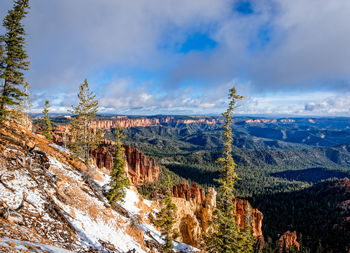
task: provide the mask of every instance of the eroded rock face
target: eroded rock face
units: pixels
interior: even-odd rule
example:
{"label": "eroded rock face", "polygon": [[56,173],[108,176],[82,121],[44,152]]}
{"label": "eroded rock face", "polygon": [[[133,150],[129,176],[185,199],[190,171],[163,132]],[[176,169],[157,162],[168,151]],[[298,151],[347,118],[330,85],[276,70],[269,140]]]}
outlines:
{"label": "eroded rock face", "polygon": [[[190,188],[187,182],[184,182],[173,186],[173,193],[174,196],[173,201],[177,207],[175,211],[176,222],[175,227],[181,234],[181,240],[186,243],[194,246],[198,246],[201,240],[202,234],[207,232],[209,224],[212,219],[214,211],[216,207],[216,192],[213,188],[209,188],[206,197],[203,190],[197,184],[193,184]],[[235,198],[234,203],[236,208],[237,220],[238,224],[243,228],[249,220],[252,222],[254,236],[259,243],[263,244],[262,224],[263,214],[257,209],[253,209],[247,200]]]}
{"label": "eroded rock face", "polygon": [[201,204],[205,199],[205,192],[203,188],[200,188],[198,184],[194,182],[190,188],[189,185],[187,181],[184,182],[180,183],[173,186],[173,195],[174,197],[183,198],[187,200],[188,202],[191,198],[192,199],[197,203]]}
{"label": "eroded rock face", "polygon": [[128,168],[128,174],[131,179],[132,183],[136,185],[140,185],[149,182],[154,182],[158,180],[160,171],[159,167],[154,159],[146,156],[135,148],[130,146],[124,146],[125,150],[125,154],[127,162]]}
{"label": "eroded rock face", "polygon": [[191,198],[189,201],[183,198],[174,197],[172,201],[176,205],[175,214],[175,221],[174,228],[180,232],[180,241],[195,246],[199,246],[202,239],[202,235],[207,232],[209,223],[212,219],[213,212],[215,208],[216,204],[216,192],[213,188],[209,188],[207,196],[201,204],[197,203],[195,199]]}
{"label": "eroded rock face", "polygon": [[[141,185],[147,182],[154,182],[158,180],[160,171],[159,167],[155,160],[146,156],[135,148],[130,146],[124,145],[128,174],[131,181],[134,185]],[[92,151],[91,155],[94,159],[98,168],[105,168],[108,170],[112,169],[113,163],[114,155],[116,151],[114,146],[115,145],[111,144],[107,146],[102,146]]]}
{"label": "eroded rock face", "polygon": [[284,248],[288,253],[291,247],[296,247],[299,251],[300,246],[298,242],[297,241],[297,236],[296,231],[293,232],[287,231],[280,237],[279,242],[279,243],[281,247],[280,252],[283,252]]}
{"label": "eroded rock face", "polygon": [[253,209],[248,201],[243,199],[235,198],[234,201],[236,208],[236,214],[238,214],[237,219],[238,224],[243,228],[245,227],[246,223],[248,220],[252,220],[253,230],[253,234],[256,239],[260,238],[260,240],[263,239],[262,229],[262,225],[263,215],[258,209]]}
{"label": "eroded rock face", "polygon": [[135,127],[144,127],[158,125],[169,125],[190,124],[202,124],[213,125],[218,123],[222,123],[222,119],[206,118],[181,119],[175,118],[177,117],[170,116],[155,118],[137,117],[139,118],[131,118],[124,116],[117,116],[112,118],[112,120],[96,120],[91,123],[91,127],[97,129],[107,129],[116,128],[119,124],[122,128]]}

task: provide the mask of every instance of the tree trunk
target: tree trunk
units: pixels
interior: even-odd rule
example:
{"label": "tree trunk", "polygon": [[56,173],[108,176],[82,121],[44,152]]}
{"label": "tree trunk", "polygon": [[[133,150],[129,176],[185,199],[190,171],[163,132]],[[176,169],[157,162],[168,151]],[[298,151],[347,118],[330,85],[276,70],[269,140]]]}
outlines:
{"label": "tree trunk", "polygon": [[[2,94],[3,97],[7,97],[8,96],[8,92],[9,84],[7,80],[5,79],[4,85],[3,89]],[[0,114],[2,114],[5,109],[6,105],[4,101],[1,101],[0,108]]]}

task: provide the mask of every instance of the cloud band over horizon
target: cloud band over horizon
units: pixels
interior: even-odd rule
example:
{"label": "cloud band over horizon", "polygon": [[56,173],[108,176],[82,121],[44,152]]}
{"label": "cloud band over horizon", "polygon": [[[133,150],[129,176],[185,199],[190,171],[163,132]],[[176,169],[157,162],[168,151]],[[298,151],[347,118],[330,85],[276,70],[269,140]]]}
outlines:
{"label": "cloud band over horizon", "polygon": [[[73,104],[79,84],[87,77],[90,85],[99,98],[102,111],[123,114],[204,114],[219,113],[225,108],[228,89],[233,85],[237,86],[239,92],[247,97],[236,112],[248,114],[345,115],[350,115],[350,2],[341,0],[280,1],[256,0],[251,1],[205,0],[186,1],[156,0],[113,1],[107,0],[56,0],[48,1],[30,0],[31,8],[25,22],[27,34],[27,49],[32,63],[31,70],[26,73],[34,93],[34,110],[40,110],[45,99],[50,99],[55,111],[63,112]],[[0,19],[4,17],[13,2],[9,0],[3,0],[0,4]]]}

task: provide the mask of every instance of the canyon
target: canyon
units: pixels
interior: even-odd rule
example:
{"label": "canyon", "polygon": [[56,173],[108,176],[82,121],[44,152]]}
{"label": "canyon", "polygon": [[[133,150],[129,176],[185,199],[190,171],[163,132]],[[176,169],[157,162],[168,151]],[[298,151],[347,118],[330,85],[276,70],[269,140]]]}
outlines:
{"label": "canyon", "polygon": [[109,129],[116,128],[119,124],[121,128],[140,127],[144,127],[160,125],[169,125],[174,126],[182,124],[186,125],[191,124],[213,125],[224,122],[221,118],[203,117],[193,117],[189,118],[181,119],[177,117],[173,116],[148,117],[142,117],[132,118],[125,116],[115,116],[108,120],[96,120],[91,123],[91,127],[95,129]]}

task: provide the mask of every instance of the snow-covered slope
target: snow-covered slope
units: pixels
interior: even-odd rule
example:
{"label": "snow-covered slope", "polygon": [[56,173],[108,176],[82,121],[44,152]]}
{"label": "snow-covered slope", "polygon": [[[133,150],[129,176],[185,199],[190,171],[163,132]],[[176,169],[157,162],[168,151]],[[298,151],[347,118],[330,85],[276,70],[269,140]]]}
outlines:
{"label": "snow-covered slope", "polygon": [[[156,251],[162,241],[159,232],[148,222],[148,214],[154,212],[152,202],[143,200],[134,187],[127,190],[125,202],[110,206],[100,190],[109,180],[109,175],[97,169],[93,171],[89,170],[80,162],[71,158],[65,150],[50,143],[41,137],[19,126],[13,125],[1,125],[0,132],[0,247],[12,249],[8,252],[19,252],[26,247],[36,247],[36,252],[62,252],[59,248],[76,252],[126,252],[130,251],[143,252]],[[174,242],[176,250],[184,252],[192,252],[196,249],[184,244]],[[17,217],[17,221],[11,222],[11,216]]]}

